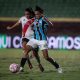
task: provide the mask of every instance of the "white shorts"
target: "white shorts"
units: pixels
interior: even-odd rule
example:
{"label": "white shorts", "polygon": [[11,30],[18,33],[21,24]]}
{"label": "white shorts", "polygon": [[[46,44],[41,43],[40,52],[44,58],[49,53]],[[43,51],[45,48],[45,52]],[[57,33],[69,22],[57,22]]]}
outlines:
{"label": "white shorts", "polygon": [[42,40],[30,39],[30,41],[26,44],[28,45],[34,47],[32,48],[37,48],[38,45],[40,49],[41,50],[48,49],[47,42],[46,40]]}

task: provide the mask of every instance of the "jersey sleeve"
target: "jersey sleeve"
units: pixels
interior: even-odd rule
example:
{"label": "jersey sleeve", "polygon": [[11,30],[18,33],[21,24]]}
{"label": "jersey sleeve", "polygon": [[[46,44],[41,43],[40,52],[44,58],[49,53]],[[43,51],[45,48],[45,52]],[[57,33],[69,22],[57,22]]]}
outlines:
{"label": "jersey sleeve", "polygon": [[48,27],[49,23],[45,20],[43,20],[44,26],[47,27]]}
{"label": "jersey sleeve", "polygon": [[53,26],[53,23],[52,22],[47,19],[49,18],[44,17],[44,19],[47,23],[49,25]]}
{"label": "jersey sleeve", "polygon": [[49,25],[47,21],[43,19],[44,31],[47,32],[47,29]]}

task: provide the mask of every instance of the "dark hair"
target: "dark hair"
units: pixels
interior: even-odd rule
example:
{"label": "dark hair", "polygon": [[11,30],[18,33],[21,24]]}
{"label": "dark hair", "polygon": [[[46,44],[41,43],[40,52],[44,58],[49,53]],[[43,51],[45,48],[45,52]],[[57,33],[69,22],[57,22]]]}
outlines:
{"label": "dark hair", "polygon": [[33,10],[30,6],[29,8],[26,8],[25,11],[28,11],[31,15],[31,17],[34,17],[35,15]]}
{"label": "dark hair", "polygon": [[31,13],[31,18],[35,17],[35,14],[33,10]]}
{"label": "dark hair", "polygon": [[28,8],[26,8],[25,11],[27,11],[31,13],[32,12],[32,8],[30,7]]}
{"label": "dark hair", "polygon": [[43,9],[38,6],[36,6],[35,9],[35,11],[38,11],[43,14],[44,10],[43,12]]}

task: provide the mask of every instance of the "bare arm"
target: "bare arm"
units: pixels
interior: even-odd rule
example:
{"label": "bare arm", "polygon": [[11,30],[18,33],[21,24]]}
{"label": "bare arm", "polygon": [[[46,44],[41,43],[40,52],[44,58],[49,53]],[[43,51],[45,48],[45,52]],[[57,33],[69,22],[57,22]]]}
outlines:
{"label": "bare arm", "polygon": [[43,19],[46,20],[49,25],[49,26],[53,26],[53,23],[43,16]]}
{"label": "bare arm", "polygon": [[12,29],[16,27],[20,24],[18,20],[14,25],[10,27],[9,25],[7,28],[8,30]]}

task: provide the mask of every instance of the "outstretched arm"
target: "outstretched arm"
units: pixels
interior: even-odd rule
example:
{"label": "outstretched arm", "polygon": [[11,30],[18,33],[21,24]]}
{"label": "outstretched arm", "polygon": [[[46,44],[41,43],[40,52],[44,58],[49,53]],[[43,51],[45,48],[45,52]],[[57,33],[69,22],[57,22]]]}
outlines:
{"label": "outstretched arm", "polygon": [[47,23],[50,25],[48,26],[53,26],[53,23],[43,16],[43,18],[46,22],[47,20]]}
{"label": "outstretched arm", "polygon": [[12,29],[16,27],[20,24],[18,20],[14,25],[10,27],[9,25],[7,28],[8,30]]}

